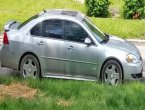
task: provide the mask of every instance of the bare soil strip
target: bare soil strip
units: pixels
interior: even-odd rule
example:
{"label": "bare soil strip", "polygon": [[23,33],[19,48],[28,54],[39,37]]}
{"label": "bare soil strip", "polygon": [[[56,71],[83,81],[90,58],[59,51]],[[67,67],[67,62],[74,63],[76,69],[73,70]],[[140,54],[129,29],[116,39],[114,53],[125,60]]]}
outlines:
{"label": "bare soil strip", "polygon": [[25,85],[23,85],[19,83],[13,83],[9,85],[1,84],[0,87],[0,99],[2,99],[7,96],[9,96],[15,98],[22,98],[20,97],[24,98],[31,99],[35,96],[36,92],[36,89],[33,89]]}

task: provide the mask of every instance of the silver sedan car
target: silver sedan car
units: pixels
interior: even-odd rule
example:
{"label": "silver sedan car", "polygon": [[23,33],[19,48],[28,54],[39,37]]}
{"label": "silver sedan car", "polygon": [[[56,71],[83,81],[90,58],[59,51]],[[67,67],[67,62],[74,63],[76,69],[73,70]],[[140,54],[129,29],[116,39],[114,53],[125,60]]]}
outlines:
{"label": "silver sedan car", "polygon": [[46,10],[32,17],[23,23],[21,23],[14,21],[10,21],[4,26],[5,32],[4,31],[3,45],[1,51],[1,67],[8,67],[20,71],[20,76],[23,78],[33,77],[32,78],[42,77],[61,78],[68,79],[83,80],[100,81],[111,84],[115,84],[122,83],[123,80],[137,80],[142,78],[143,62],[141,55],[139,51],[135,46],[124,40],[120,38],[106,34],[102,33],[96,26],[92,24],[86,16],[79,12],[67,10]]}

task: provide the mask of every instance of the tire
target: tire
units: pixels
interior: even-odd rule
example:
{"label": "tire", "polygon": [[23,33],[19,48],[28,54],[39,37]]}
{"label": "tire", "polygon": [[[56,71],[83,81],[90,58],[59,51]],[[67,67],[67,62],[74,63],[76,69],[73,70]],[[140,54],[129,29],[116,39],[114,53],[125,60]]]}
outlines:
{"label": "tire", "polygon": [[122,78],[123,72],[120,64],[115,60],[108,60],[104,65],[102,69],[101,75],[101,79],[103,83],[111,84],[112,85],[116,85],[122,83],[123,78],[122,80]]}
{"label": "tire", "polygon": [[40,78],[40,66],[38,61],[37,58],[32,55],[28,54],[29,55],[24,56],[21,61],[20,66],[20,76],[25,79],[28,78],[34,78],[32,79]]}

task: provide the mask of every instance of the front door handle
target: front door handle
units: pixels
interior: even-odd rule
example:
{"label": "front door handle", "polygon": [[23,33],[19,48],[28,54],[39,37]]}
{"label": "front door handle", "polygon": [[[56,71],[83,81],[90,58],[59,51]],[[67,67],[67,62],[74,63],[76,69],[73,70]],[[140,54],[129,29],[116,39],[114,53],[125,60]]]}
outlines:
{"label": "front door handle", "polygon": [[70,46],[66,49],[73,50],[74,50],[74,47],[72,46]]}
{"label": "front door handle", "polygon": [[44,43],[45,42],[41,41],[36,44],[40,45],[44,45]]}

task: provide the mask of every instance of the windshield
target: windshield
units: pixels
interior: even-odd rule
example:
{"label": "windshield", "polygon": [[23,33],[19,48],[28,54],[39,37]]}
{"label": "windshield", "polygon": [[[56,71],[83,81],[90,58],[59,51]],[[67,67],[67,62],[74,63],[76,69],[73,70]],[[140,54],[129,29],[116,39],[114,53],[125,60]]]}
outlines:
{"label": "windshield", "polygon": [[38,17],[38,15],[35,15],[33,16],[24,22],[19,25],[18,28],[19,30],[21,28],[29,22],[34,19]]}
{"label": "windshield", "polygon": [[82,21],[85,26],[89,29],[96,39],[100,42],[104,41],[105,37],[105,34],[104,34],[95,26],[90,22],[88,18],[84,18],[84,20]]}

